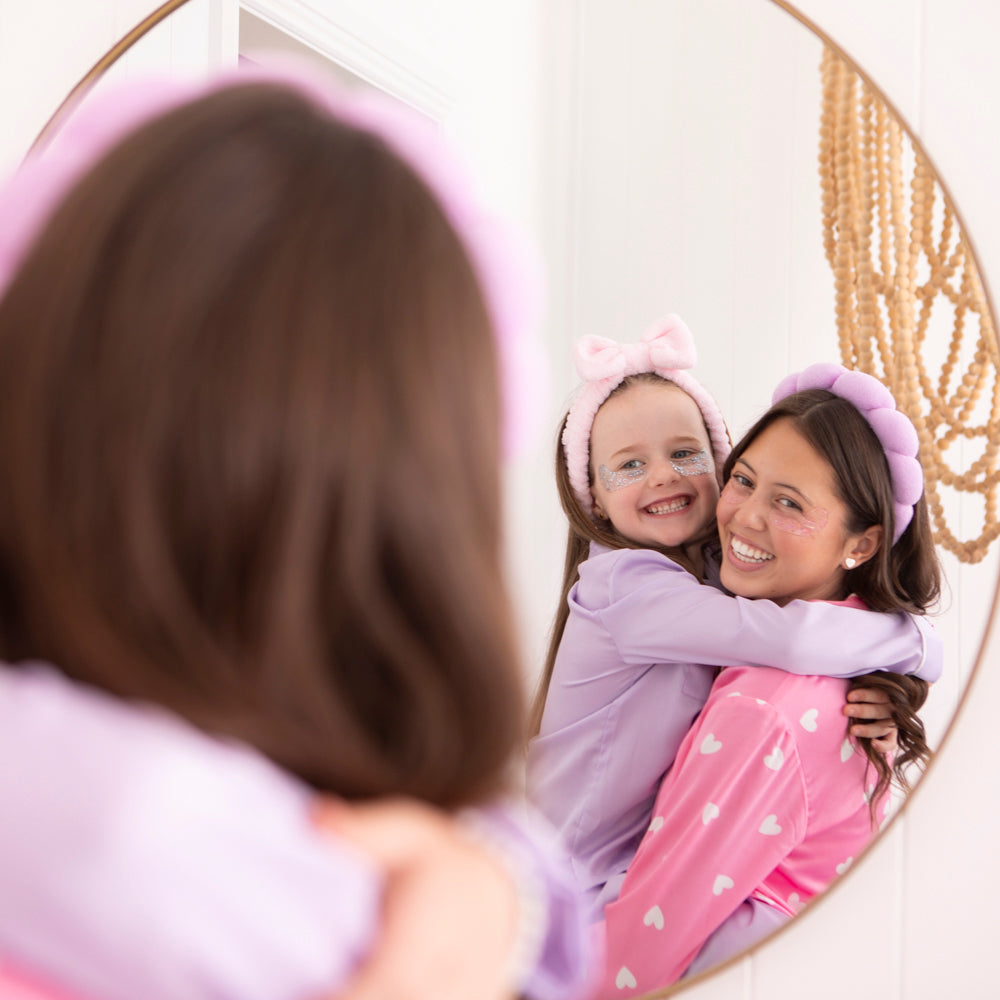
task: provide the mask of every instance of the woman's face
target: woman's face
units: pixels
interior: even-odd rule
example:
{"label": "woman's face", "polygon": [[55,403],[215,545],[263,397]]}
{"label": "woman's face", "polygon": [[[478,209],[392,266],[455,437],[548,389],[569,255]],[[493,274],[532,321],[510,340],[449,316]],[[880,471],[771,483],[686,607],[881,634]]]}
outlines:
{"label": "woman's face", "polygon": [[859,565],[876,552],[880,528],[853,535],[846,529],[847,507],[836,495],[834,473],[825,459],[802,437],[788,418],[776,420],[756,438],[735,463],[719,501],[717,511],[722,553],[721,580],[725,587],[738,596],[770,599],[782,604],[794,599],[837,600],[845,597],[845,559],[854,558]]}
{"label": "woman's face", "polygon": [[590,443],[595,510],[609,519],[619,533],[637,544],[668,548],[680,547],[701,533],[713,518],[719,491],[715,462],[699,408],[690,396],[671,383],[637,382],[607,400],[595,416]]}

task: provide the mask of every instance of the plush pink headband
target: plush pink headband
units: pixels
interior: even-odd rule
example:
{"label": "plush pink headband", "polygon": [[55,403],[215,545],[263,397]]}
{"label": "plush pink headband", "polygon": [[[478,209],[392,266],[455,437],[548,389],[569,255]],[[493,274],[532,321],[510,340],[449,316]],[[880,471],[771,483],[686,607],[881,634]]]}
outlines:
{"label": "plush pink headband", "polygon": [[853,404],[873,429],[885,452],[891,475],[894,504],[894,526],[893,545],[897,542],[912,519],[914,505],[918,502],[924,491],[923,471],[918,459],[918,435],[911,421],[898,409],[890,391],[877,379],[862,372],[849,370],[838,364],[819,363],[784,378],[774,391],[772,402],[776,403],[795,392],[811,389],[825,389]]}
{"label": "plush pink headband", "polygon": [[540,311],[540,286],[536,256],[511,228],[487,211],[472,191],[470,176],[438,130],[418,114],[373,92],[346,91],[311,67],[284,60],[277,67],[251,67],[223,72],[200,82],[161,78],[127,82],[87,96],[45,150],[29,155],[0,194],[0,296],[58,204],[85,172],[126,135],[161,114],[224,88],[263,82],[286,86],[304,96],[334,119],[377,136],[418,174],[431,190],[466,249],[475,268],[494,327],[500,361],[504,407],[503,441],[508,456],[526,442],[529,430],[537,426],[545,359],[532,333]]}
{"label": "plush pink headband", "polygon": [[569,410],[562,438],[570,484],[582,509],[593,515],[593,502],[590,490],[590,434],[597,412],[613,390],[628,376],[650,372],[670,381],[687,393],[699,407],[710,439],[716,466],[720,472],[731,449],[731,443],[725,422],[716,402],[698,381],[685,370],[696,363],[696,352],[690,330],[679,316],[671,314],[637,343],[625,345],[603,337],[588,336],[578,342],[575,353],[577,371],[584,382]]}

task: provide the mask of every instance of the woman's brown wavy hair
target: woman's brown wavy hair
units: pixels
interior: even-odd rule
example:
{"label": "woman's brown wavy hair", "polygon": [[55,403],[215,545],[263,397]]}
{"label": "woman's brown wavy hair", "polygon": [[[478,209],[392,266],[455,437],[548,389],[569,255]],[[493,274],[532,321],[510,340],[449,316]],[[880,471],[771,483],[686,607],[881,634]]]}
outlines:
{"label": "woman's brown wavy hair", "polygon": [[425,185],[378,139],[339,123],[286,87],[248,82],[199,99],[134,131],[77,184],[40,235],[0,305],[0,656],[8,661],[49,660],[71,677],[119,695],[165,705],[207,731],[245,740],[317,788],[353,798],[404,792],[444,806],[476,800],[502,785],[523,724],[521,677],[501,561],[498,364],[482,294],[464,249]]}
{"label": "woman's brown wavy hair", "polygon": [[[941,570],[934,546],[926,501],[923,495],[915,506],[912,520],[895,544],[890,544],[894,534],[894,513],[891,478],[887,459],[877,436],[859,411],[849,402],[827,390],[815,389],[792,394],[771,407],[738,442],[725,464],[724,476],[727,481],[737,460],[766,428],[784,418],[832,468],[837,495],[847,508],[846,531],[857,534],[874,525],[882,526],[882,540],[874,556],[845,574],[845,594],[854,593],[874,610],[926,614],[940,596]],[[917,714],[927,697],[928,684],[918,678],[877,671],[852,679],[850,688],[873,688],[883,691],[890,700],[890,715],[898,730],[899,749],[892,763],[865,738],[857,739],[876,774],[877,781],[871,799],[873,818],[876,805],[894,780],[904,789],[909,788],[908,771],[911,763],[923,770],[931,755],[923,724]]]}

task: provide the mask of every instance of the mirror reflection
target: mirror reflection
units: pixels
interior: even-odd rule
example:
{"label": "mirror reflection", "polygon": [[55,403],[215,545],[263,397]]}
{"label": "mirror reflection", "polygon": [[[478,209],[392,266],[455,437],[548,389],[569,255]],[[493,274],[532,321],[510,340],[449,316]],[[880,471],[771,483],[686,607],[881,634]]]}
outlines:
{"label": "mirror reflection", "polygon": [[[570,400],[577,384],[571,344],[589,334],[633,345],[667,313],[679,312],[697,350],[696,383],[710,400],[654,381],[629,383],[599,409],[582,435],[588,481],[582,498],[574,492],[568,459],[562,497],[591,532],[577,554],[580,583],[568,578],[558,600],[563,515],[515,512],[514,562],[533,568],[521,591],[533,659],[540,661],[553,607],[559,604],[549,663],[554,675],[529,760],[529,787],[535,798],[565,832],[596,915],[619,896],[640,842],[691,842],[691,856],[670,848],[666,869],[651,863],[652,845],[630,877],[641,889],[621,899],[609,920],[608,995],[633,995],[712,965],[776,928],[848,867],[898,801],[875,796],[864,760],[818,721],[838,720],[850,686],[868,690],[870,681],[815,681],[883,667],[937,681],[920,711],[931,749],[938,744],[964,685],[985,621],[988,586],[996,576],[996,547],[987,548],[996,506],[985,491],[932,496],[939,538],[946,523],[958,542],[939,553],[946,577],[933,636],[915,619],[846,582],[896,548],[886,513],[855,528],[843,506],[857,468],[838,468],[784,413],[742,442],[783,377],[821,360],[872,370],[891,387],[899,405],[917,405],[893,377],[902,302],[877,304],[882,337],[857,319],[861,296],[904,270],[849,275],[825,228],[836,214],[817,168],[824,101],[823,42],[772,4],[672,2],[621,4],[584,3],[578,56],[569,93],[579,129],[552,158],[568,165],[569,193],[549,242],[553,300],[549,347],[557,375],[555,396]],[[929,308],[927,294],[911,310],[909,352],[915,336],[924,349],[922,382],[933,381],[957,420],[914,421],[922,452],[935,454],[936,484],[964,477],[976,487],[996,472],[995,374],[996,342],[970,257],[953,214],[939,197],[924,219],[932,255],[911,265],[911,289],[954,280],[947,310]],[[801,825],[770,807],[752,830],[776,857],[794,829],[808,864],[759,872],[760,857],[745,849],[748,799],[767,794],[754,782],[721,769],[729,724],[741,733],[742,762],[758,757],[767,776],[814,775],[797,742],[804,733],[829,740],[825,759],[841,783],[824,798],[832,805],[857,787],[844,840],[816,847]],[[724,635],[725,610],[701,610],[705,578],[750,601],[739,633]],[[646,968],[634,934],[664,935],[681,924],[668,970]],[[743,701],[755,713],[761,699],[788,724],[780,731],[730,716]],[[870,606],[814,609],[797,622],[797,599],[844,600],[850,592]],[[671,453],[654,456],[644,435],[669,411]],[[698,891],[684,880],[711,873],[707,912],[696,920],[685,916]],[[883,234],[893,232],[892,208],[881,209],[876,182],[874,199],[860,205],[859,219],[879,217]],[[843,346],[844,313],[854,309],[853,332],[865,331],[873,348]],[[920,613],[932,595],[927,579],[898,600]],[[551,459],[545,454],[530,475],[551,502]],[[726,476],[726,446],[715,440],[722,413],[738,449]],[[790,563],[813,575],[761,585],[762,578]],[[904,135],[897,135],[900,177],[918,169]],[[905,733],[908,715],[895,719],[901,754],[925,754]],[[714,907],[749,880],[743,903],[720,918]],[[960,562],[965,539],[986,538],[980,563]],[[770,767],[776,752],[800,759],[802,771]],[[807,704],[798,675],[807,675],[824,701]],[[956,343],[951,334],[975,316],[977,336]],[[717,668],[748,662],[763,669],[715,677]],[[760,690],[778,667],[789,691]],[[714,870],[711,858],[735,858],[740,871]],[[733,799],[744,827],[721,822]],[[690,805],[686,818],[665,807],[678,797]],[[693,767],[705,761],[717,770],[691,777]],[[985,429],[978,442],[955,426]],[[675,356],[660,368],[689,371]],[[908,712],[921,698],[917,690],[905,694]],[[560,652],[572,672],[559,676]],[[658,879],[660,896],[644,893]]]}
{"label": "mirror reflection", "polygon": [[[946,729],[977,645],[961,635],[962,623],[980,616],[971,636],[978,642],[997,565],[994,534],[997,445],[995,335],[965,240],[926,160],[913,151],[899,124],[854,82],[852,115],[859,116],[856,178],[845,171],[851,152],[831,145],[847,129],[847,98],[824,93],[822,41],[772,5],[673,3],[623,13],[606,3],[585,4],[576,87],[573,199],[566,224],[574,249],[559,273],[570,290],[561,304],[573,333],[625,341],[626,372],[656,371],[651,359],[628,356],[643,332],[652,353],[657,315],[674,308],[689,322],[699,354],[698,381],[717,397],[736,438],[759,417],[779,380],[815,361],[843,362],[878,376],[913,419],[900,433],[910,462],[919,442],[932,478],[908,542],[883,527],[882,556],[911,564],[913,589],[897,592],[895,606],[867,593],[870,608],[915,610],[910,654],[925,667],[931,644],[933,692],[910,691],[901,717],[913,762],[924,759]],[[535,740],[529,753],[529,788],[570,842],[581,885],[605,920],[609,958],[603,988],[608,996],[639,994],[705,968],[753,943],[846,871],[858,851],[827,859],[822,878],[790,874],[799,845],[776,863],[754,847],[752,834],[786,829],[773,810],[752,823],[736,809],[743,840],[726,843],[718,819],[726,784],[709,785],[696,765],[720,765],[712,699],[660,784],[705,693],[685,674],[702,653],[702,666],[727,638],[724,611],[700,620],[690,604],[677,603],[665,570],[654,574],[655,549],[703,577],[698,492],[678,468],[681,456],[706,453],[711,420],[684,438],[677,420],[671,454],[657,454],[647,433],[655,418],[639,419],[648,389],[629,386],[605,403],[590,401],[586,434],[574,429],[573,402],[559,494],[571,526],[567,566],[534,721]],[[726,497],[719,506],[723,585],[733,593],[788,602],[790,594],[757,586],[782,558],[760,533],[768,519],[740,521]],[[737,883],[727,870],[759,862],[759,882],[749,882],[744,914],[725,906],[722,921],[698,923]],[[900,478],[890,495],[897,518],[920,497],[919,466],[905,473],[892,443],[884,449]],[[858,631],[811,625],[806,648],[833,650],[843,668]],[[594,358],[619,349],[596,341],[576,373],[564,363],[566,395],[573,399],[574,379],[609,377]],[[798,496],[772,500],[798,506],[810,533],[828,529],[830,509]],[[848,591],[865,597],[864,563],[847,553]],[[775,623],[765,634],[787,655],[796,629]],[[929,513],[946,576],[938,602]],[[759,498],[758,470],[738,469],[738,486]],[[842,739],[826,756],[832,773],[852,758]],[[886,665],[884,651],[858,650],[863,670]],[[605,442],[604,420],[622,422],[618,452]],[[752,645],[743,641],[718,664],[749,661]],[[788,731],[804,736],[814,716],[805,707]],[[887,131],[894,156],[874,152],[876,137]],[[863,160],[885,155],[885,179]],[[574,460],[589,476],[572,489]],[[826,112],[834,99],[844,114],[833,124]],[[836,164],[820,177],[818,156]],[[850,216],[836,197],[855,197]],[[859,849],[878,831],[869,821]],[[694,856],[684,853],[689,842],[706,845]],[[899,809],[900,793],[882,806]],[[569,336],[559,348],[569,362]],[[918,708],[927,739],[913,719]]]}

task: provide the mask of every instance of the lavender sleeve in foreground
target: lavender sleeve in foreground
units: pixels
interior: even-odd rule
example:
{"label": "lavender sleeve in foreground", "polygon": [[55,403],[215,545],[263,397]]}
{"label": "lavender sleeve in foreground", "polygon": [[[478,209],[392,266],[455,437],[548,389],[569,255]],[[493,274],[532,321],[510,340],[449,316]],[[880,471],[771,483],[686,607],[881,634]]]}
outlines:
{"label": "lavender sleeve in foreground", "polygon": [[525,802],[509,801],[463,814],[463,819],[500,851],[520,884],[523,903],[533,912],[522,912],[522,935],[527,932],[529,953],[518,956],[521,966],[515,986],[520,995],[531,1000],[576,1000],[583,995],[593,968],[589,948],[590,935],[584,899],[574,879],[566,853],[555,831],[541,815]]}
{"label": "lavender sleeve in foreground", "polygon": [[651,550],[617,550],[600,556],[615,559],[607,590],[593,610],[614,640],[624,663],[691,662],[719,666],[741,663],[756,666],[771,666],[802,675],[852,677],[877,670],[914,675],[933,683],[942,674],[943,642],[926,620],[904,613],[881,613],[814,601],[793,601],[783,607],[765,599],[753,600],[731,596],[701,584],[674,562]]}
{"label": "lavender sleeve in foreground", "polygon": [[363,958],[376,932],[380,879],[354,852],[316,836],[308,815],[309,790],[248,747],[211,738],[163,711],[128,704],[70,680],[47,666],[0,667],[0,798],[4,803],[4,821],[0,826],[0,951],[24,968],[80,995],[112,1000],[291,1000],[322,995],[344,981]]}

